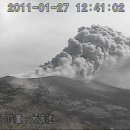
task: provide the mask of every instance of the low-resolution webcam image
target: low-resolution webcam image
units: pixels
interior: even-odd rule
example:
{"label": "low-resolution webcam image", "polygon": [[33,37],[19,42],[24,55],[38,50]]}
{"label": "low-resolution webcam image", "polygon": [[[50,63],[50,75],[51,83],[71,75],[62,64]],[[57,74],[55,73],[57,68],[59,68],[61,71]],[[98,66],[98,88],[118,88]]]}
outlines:
{"label": "low-resolution webcam image", "polygon": [[59,0],[0,0],[0,130],[118,130],[130,130],[130,1],[126,0]]}

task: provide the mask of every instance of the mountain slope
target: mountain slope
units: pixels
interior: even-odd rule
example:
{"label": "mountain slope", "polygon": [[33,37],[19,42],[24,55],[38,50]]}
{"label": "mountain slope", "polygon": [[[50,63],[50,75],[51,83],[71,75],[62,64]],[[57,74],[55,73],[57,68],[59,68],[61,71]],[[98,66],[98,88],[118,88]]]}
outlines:
{"label": "mountain slope", "polygon": [[48,112],[54,115],[54,119],[55,123],[48,127],[57,128],[77,128],[81,129],[86,128],[122,128],[126,129],[130,128],[130,104],[129,100],[130,96],[130,90],[120,89],[104,83],[97,81],[93,81],[86,83],[79,81],[67,78],[61,77],[55,77],[57,76],[29,79],[21,79],[13,77],[4,77],[0,79],[0,106],[11,108],[26,108],[34,106],[39,109],[40,106],[40,112]]}

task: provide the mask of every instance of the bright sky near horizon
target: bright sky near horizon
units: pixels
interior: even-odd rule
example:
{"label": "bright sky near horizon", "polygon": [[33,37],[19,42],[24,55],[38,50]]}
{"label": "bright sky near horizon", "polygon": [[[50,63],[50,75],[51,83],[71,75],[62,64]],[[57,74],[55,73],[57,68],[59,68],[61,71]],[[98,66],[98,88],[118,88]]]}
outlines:
{"label": "bright sky near horizon", "polygon": [[[10,0],[0,0],[0,76],[3,76],[18,73],[26,72],[34,69],[41,64],[49,60],[62,50],[68,44],[67,42],[69,38],[74,37],[77,33],[78,27],[85,26],[90,26],[93,24],[98,24],[104,26],[108,26],[113,28],[116,30],[120,31],[127,36],[130,36],[130,1],[126,0],[106,0],[91,0],[65,0],[61,2],[70,3],[70,7],[66,13],[59,13],[54,11],[41,13],[37,11],[34,11],[30,13],[26,12],[12,13],[7,12],[8,7],[7,7],[10,2]],[[107,11],[103,13],[91,12],[86,13],[80,12],[81,13],[76,12],[75,4],[80,2],[81,3],[88,3],[92,4],[97,3],[106,3],[107,6],[109,2],[110,3],[125,3],[125,12],[116,13]],[[52,0],[11,0],[11,4],[12,3],[23,3],[21,2],[29,3],[29,2],[35,5],[42,2],[47,3],[54,5],[60,2],[60,0],[55,0],[55,2]]]}

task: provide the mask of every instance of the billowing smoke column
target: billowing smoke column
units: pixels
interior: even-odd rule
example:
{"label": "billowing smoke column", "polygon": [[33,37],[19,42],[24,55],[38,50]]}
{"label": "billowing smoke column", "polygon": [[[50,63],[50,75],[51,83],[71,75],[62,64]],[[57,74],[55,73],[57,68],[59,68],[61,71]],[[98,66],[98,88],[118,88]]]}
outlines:
{"label": "billowing smoke column", "polygon": [[51,61],[40,66],[34,73],[37,77],[45,76],[49,76],[53,75],[62,76],[73,78],[80,78],[84,79],[89,78],[92,76],[101,69],[102,65],[107,64],[112,65],[117,63],[121,58],[126,57],[130,55],[130,38],[125,37],[122,33],[115,31],[114,30],[110,28],[105,26],[105,27],[93,25],[90,27],[82,27],[78,29],[78,33],[73,39],[69,39],[68,42],[68,47],[65,47],[62,52],[57,55]]}

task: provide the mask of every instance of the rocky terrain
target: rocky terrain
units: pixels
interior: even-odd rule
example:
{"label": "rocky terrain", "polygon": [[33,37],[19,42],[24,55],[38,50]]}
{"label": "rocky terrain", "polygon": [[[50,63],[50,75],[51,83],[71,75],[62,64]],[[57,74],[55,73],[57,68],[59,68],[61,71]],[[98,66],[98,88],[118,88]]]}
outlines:
{"label": "rocky terrain", "polygon": [[54,129],[114,129],[130,129],[130,90],[123,89],[117,88],[105,83],[98,81],[92,80],[91,82],[85,83],[84,82],[62,77],[57,77],[55,76],[39,78],[23,79],[8,76],[6,77],[0,78],[0,114],[7,113],[13,113],[17,114],[18,113],[23,115],[23,119],[28,116],[29,117],[34,114],[39,113],[49,114],[53,116],[53,124],[30,124],[29,119],[26,123],[24,119],[22,124],[17,124],[13,123],[9,124],[4,124],[0,123],[0,128],[18,128],[16,129],[25,128]]}

